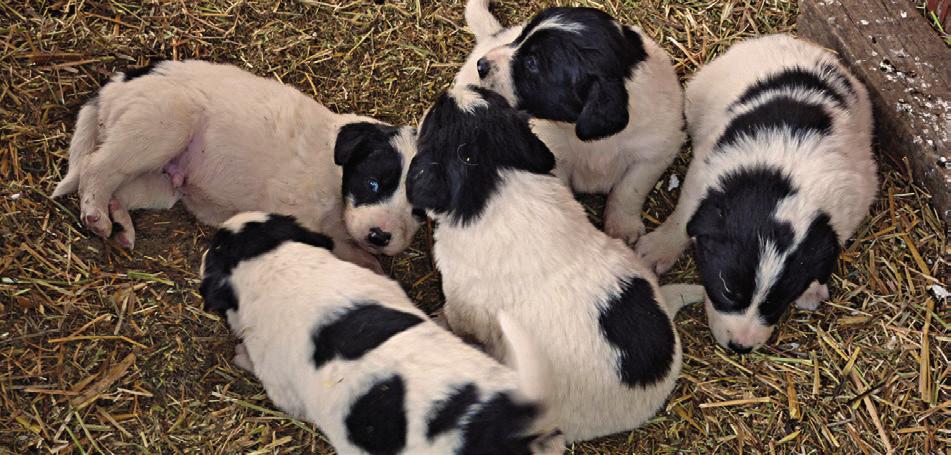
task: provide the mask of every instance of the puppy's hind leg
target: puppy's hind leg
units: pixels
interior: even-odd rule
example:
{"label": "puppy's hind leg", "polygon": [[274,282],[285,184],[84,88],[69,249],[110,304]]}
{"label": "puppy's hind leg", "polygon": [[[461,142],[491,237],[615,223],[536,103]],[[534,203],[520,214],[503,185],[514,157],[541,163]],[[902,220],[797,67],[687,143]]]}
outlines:
{"label": "puppy's hind leg", "polygon": [[167,209],[172,207],[180,197],[173,185],[170,177],[162,173],[148,173],[126,183],[119,187],[109,205],[111,220],[122,227],[122,231],[115,235],[115,239],[124,247],[130,250],[134,249],[135,239],[135,229],[128,211],[141,208],[152,209]]}

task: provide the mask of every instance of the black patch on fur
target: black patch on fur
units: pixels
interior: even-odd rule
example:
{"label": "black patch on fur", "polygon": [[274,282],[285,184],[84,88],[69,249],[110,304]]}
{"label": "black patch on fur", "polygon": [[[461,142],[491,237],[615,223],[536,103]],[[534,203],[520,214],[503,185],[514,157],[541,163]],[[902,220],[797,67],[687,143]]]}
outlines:
{"label": "black patch on fur", "polygon": [[164,61],[154,61],[143,67],[137,68],[132,68],[122,71],[124,77],[123,81],[127,82],[132,80],[152,73],[160,63]]}
{"label": "black patch on fur", "polygon": [[236,232],[223,228],[218,230],[212,238],[205,260],[204,274],[199,289],[205,303],[203,308],[207,311],[213,311],[223,315],[228,310],[237,310],[238,301],[230,280],[231,271],[242,261],[251,259],[270,252],[285,242],[293,241],[331,250],[334,242],[328,237],[302,227],[293,216],[270,214],[264,222],[250,222],[243,225],[241,230]]}
{"label": "black patch on fur", "polygon": [[617,349],[619,354],[617,372],[622,382],[630,387],[648,386],[664,378],[669,371],[674,357],[675,335],[668,315],[661,309],[651,286],[646,280],[634,277],[621,282],[621,294],[613,297],[601,310],[599,320],[602,332],[607,340]]}
{"label": "black patch on fur", "polygon": [[344,198],[352,197],[354,206],[377,203],[389,199],[399,187],[402,174],[403,156],[390,141],[399,134],[400,128],[388,125],[368,122],[359,122],[345,125],[339,130],[334,149],[334,160],[336,164],[343,167],[342,192]]}
{"label": "black patch on fur", "polygon": [[437,100],[424,119],[418,140],[418,150],[408,172],[407,195],[414,208],[449,214],[452,222],[466,224],[479,217],[488,201],[497,189],[500,179],[500,171],[508,169],[548,175],[555,166],[555,158],[546,146],[532,133],[526,118],[510,107],[501,95],[476,87],[468,87],[486,101],[487,107],[474,107],[468,112],[460,108],[452,97],[444,93]]}
{"label": "black patch on fur", "polygon": [[750,306],[755,290],[755,283],[760,256],[760,244],[767,240],[773,243],[780,252],[788,251],[794,240],[793,228],[787,223],[777,221],[772,217],[777,205],[783,199],[795,193],[792,183],[779,169],[760,167],[740,170],[721,177],[720,182],[722,190],[709,190],[687,225],[687,234],[695,240],[695,258],[706,291],[716,310],[725,313],[742,313]]}
{"label": "black patch on fur", "polygon": [[801,137],[811,134],[829,135],[831,131],[832,121],[830,116],[822,106],[801,102],[787,96],[777,96],[734,118],[717,142],[715,147],[721,147],[735,142],[742,137],[754,137],[759,134],[785,128],[790,130],[795,135]]}
{"label": "black patch on fur", "polygon": [[461,418],[466,414],[470,407],[478,401],[478,389],[476,385],[472,383],[467,384],[453,388],[452,392],[446,399],[435,402],[429,412],[426,436],[430,442],[437,436],[452,429],[457,427]]}
{"label": "black patch on fur", "polygon": [[483,455],[494,454],[517,455],[531,455],[531,444],[541,435],[528,433],[534,421],[540,413],[536,405],[516,403],[507,393],[498,393],[480,405],[479,410],[470,415],[463,429],[463,445],[456,453],[460,455]]}
{"label": "black patch on fur", "polygon": [[840,106],[845,106],[844,96],[814,72],[800,67],[791,67],[758,81],[746,90],[743,94],[733,105],[734,106],[746,103],[767,92],[772,91],[796,89],[820,92]]}
{"label": "black patch on fur", "polygon": [[786,259],[782,272],[767,294],[766,300],[760,304],[759,313],[769,325],[776,325],[789,306],[805,292],[813,281],[818,281],[822,284],[828,283],[840,251],[837,235],[829,222],[830,218],[826,213],[820,213],[811,223],[804,238]]}
{"label": "black patch on fur", "polygon": [[405,385],[401,376],[394,375],[389,378],[375,383],[366,393],[355,400],[345,420],[348,441],[373,455],[393,455],[399,453],[406,445],[407,420],[404,403],[405,399]]}
{"label": "black patch on fur", "polygon": [[393,336],[411,328],[424,321],[419,316],[382,306],[372,302],[362,302],[356,304],[331,322],[318,326],[311,337],[315,347],[313,359],[316,369],[338,356],[347,360],[355,360],[384,343]]}
{"label": "black patch on fur", "polygon": [[[538,118],[575,123],[577,137],[585,141],[605,138],[623,130],[629,122],[628,97],[625,83],[639,63],[647,59],[642,39],[637,33],[625,27],[619,28],[618,22],[608,14],[592,8],[549,8],[540,13],[531,20],[511,46],[517,46],[511,64],[518,109],[526,111]],[[538,26],[553,18],[564,24],[582,28],[579,32],[552,28],[535,31]]]}

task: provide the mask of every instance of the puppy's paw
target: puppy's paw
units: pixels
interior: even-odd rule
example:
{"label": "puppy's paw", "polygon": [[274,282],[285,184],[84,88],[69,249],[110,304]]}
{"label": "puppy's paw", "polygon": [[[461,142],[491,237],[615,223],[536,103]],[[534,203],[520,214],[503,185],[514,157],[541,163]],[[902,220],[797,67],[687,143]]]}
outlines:
{"label": "puppy's paw", "polygon": [[235,345],[235,355],[233,358],[233,363],[237,366],[249,372],[253,373],[252,363],[246,348],[243,343],[239,343]]}
{"label": "puppy's paw", "polygon": [[85,204],[84,203],[81,213],[81,217],[82,221],[87,228],[99,237],[106,239],[110,237],[112,228],[112,220],[104,210]]}
{"label": "puppy's paw", "polygon": [[111,219],[122,227],[122,231],[116,233],[115,240],[126,249],[131,250],[134,248],[135,236],[135,230],[129,213],[121,204],[117,199],[113,198],[109,204],[109,210]]}
{"label": "puppy's paw", "polygon": [[670,237],[666,237],[659,231],[655,231],[642,237],[638,242],[634,250],[649,267],[658,275],[662,274],[669,270],[676,262],[682,251]]}
{"label": "puppy's paw", "polygon": [[613,238],[617,238],[625,241],[630,245],[634,245],[638,240],[646,231],[646,229],[638,213],[631,214],[620,210],[611,210],[605,212],[604,225],[604,232]]}
{"label": "puppy's paw", "polygon": [[829,296],[829,293],[827,285],[814,281],[806,291],[797,299],[795,303],[798,308],[811,311],[815,311],[821,302],[828,300]]}

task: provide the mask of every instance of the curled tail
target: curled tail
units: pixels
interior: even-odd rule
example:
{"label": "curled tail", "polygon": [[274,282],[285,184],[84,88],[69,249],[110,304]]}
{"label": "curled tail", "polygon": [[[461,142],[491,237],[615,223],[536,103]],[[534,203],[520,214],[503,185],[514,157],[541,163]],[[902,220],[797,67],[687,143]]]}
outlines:
{"label": "curled tail", "polygon": [[699,285],[685,284],[670,284],[659,287],[670,314],[672,318],[683,307],[687,305],[702,302],[705,296],[705,292],[703,286]]}
{"label": "curled tail", "polygon": [[81,164],[86,156],[94,151],[97,144],[98,132],[98,101],[94,99],[82,107],[78,115],[75,130],[70,143],[68,162],[68,170],[63,180],[59,182],[53,193],[53,198],[77,191],[81,172]]}
{"label": "curled tail", "polygon": [[466,5],[465,10],[465,19],[468,26],[475,36],[477,42],[502,30],[503,28],[500,22],[492,14],[489,9],[490,0],[469,0]]}

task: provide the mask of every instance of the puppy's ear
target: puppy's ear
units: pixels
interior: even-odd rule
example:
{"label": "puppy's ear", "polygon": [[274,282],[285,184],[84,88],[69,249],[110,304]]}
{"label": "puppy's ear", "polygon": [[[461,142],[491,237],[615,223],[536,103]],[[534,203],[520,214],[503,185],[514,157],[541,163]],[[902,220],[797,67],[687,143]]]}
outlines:
{"label": "puppy's ear", "polygon": [[372,135],[379,132],[376,125],[365,122],[348,124],[343,126],[338,133],[334,149],[334,161],[336,165],[341,166],[347,164],[350,160],[354,158],[354,152],[361,148]]}
{"label": "puppy's ear", "polygon": [[628,96],[622,79],[611,79],[597,78],[592,84],[582,110],[576,122],[575,128],[577,137],[584,141],[598,140],[620,132],[627,126],[629,120],[628,105]]}
{"label": "puppy's ear", "polygon": [[526,162],[528,166],[528,170],[535,173],[544,174],[550,173],[554,169],[556,162],[554,155],[544,143],[533,133],[529,131],[528,136],[530,137],[528,144],[529,149]]}
{"label": "puppy's ear", "polygon": [[827,283],[834,270],[840,251],[837,235],[829,223],[829,217],[823,213],[812,222],[805,236],[789,259],[787,259],[788,263],[797,268],[809,271],[811,277],[823,284]]}
{"label": "puppy's ear", "polygon": [[724,221],[724,213],[722,209],[709,200],[705,200],[698,208],[687,224],[686,229],[687,233],[690,238],[705,237],[713,236],[723,231]]}
{"label": "puppy's ear", "polygon": [[215,312],[223,316],[227,310],[236,310],[238,306],[238,302],[233,289],[226,277],[216,274],[214,275],[206,275],[200,284],[199,291],[204,301],[204,310],[208,312]]}

